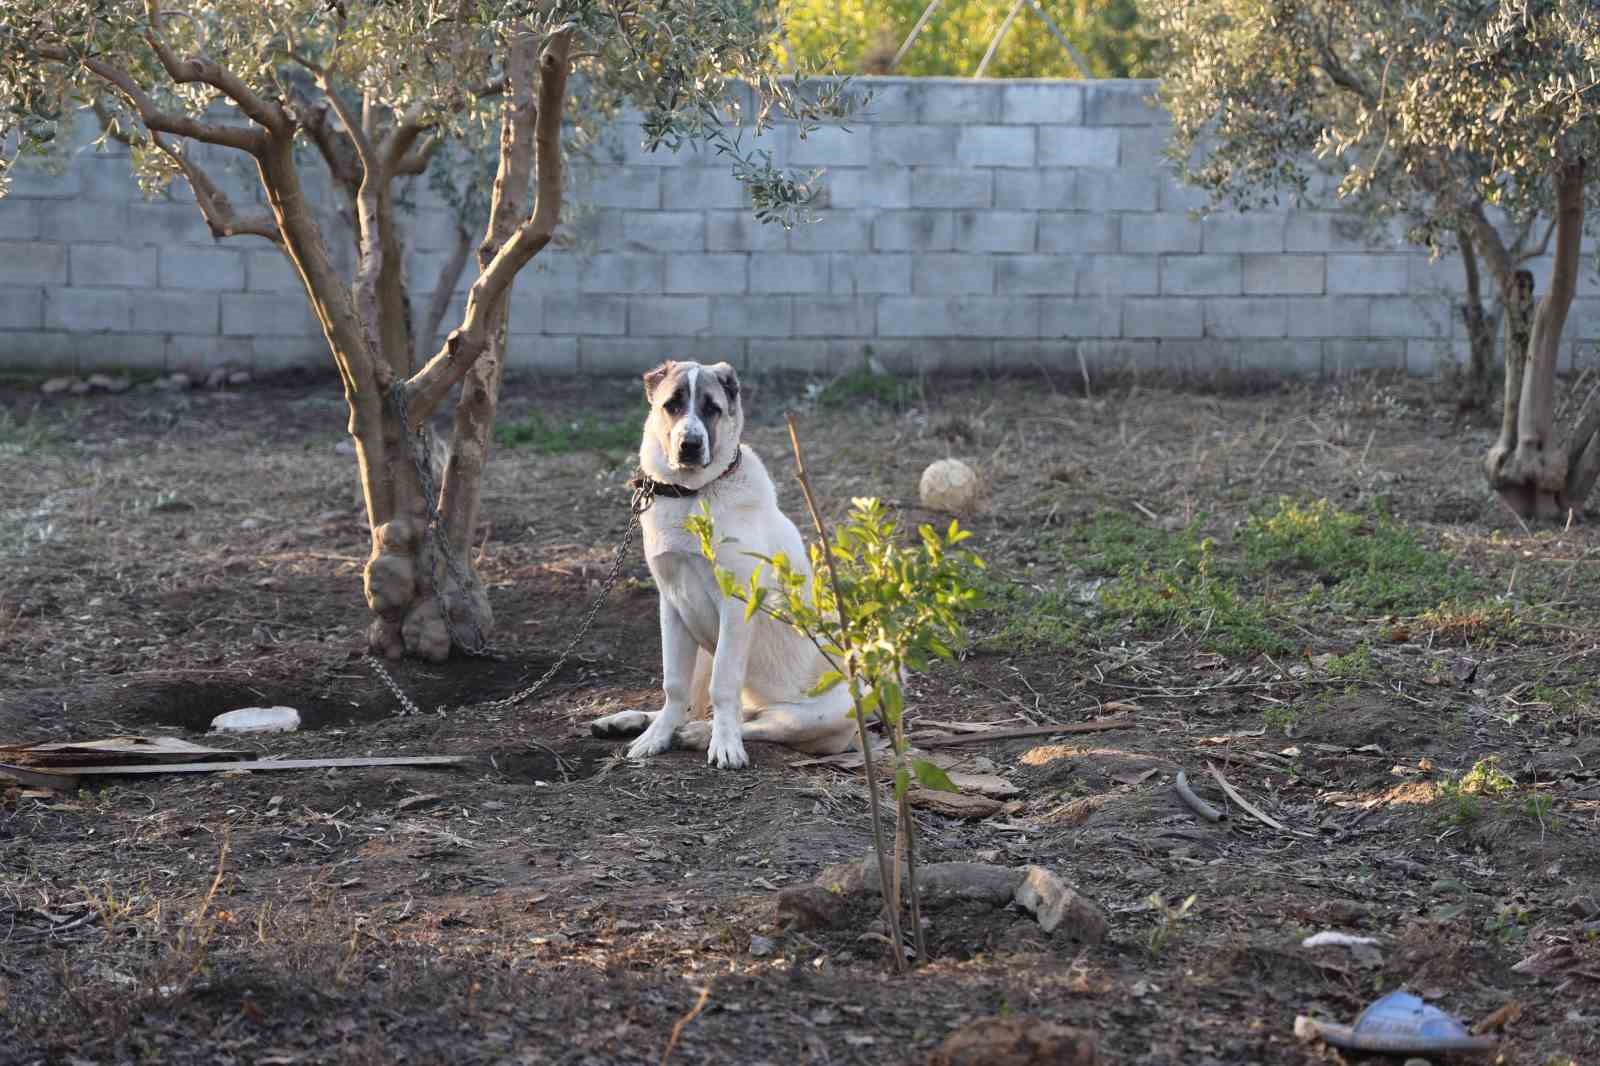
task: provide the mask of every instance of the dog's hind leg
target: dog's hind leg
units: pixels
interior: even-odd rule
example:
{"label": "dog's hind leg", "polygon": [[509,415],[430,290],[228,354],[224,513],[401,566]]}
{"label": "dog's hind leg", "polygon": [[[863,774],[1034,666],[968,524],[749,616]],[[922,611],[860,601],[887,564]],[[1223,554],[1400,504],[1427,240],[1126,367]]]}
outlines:
{"label": "dog's hind leg", "polygon": [[593,720],[590,724],[591,735],[605,739],[620,739],[634,737],[645,731],[660,712],[650,711],[628,710],[609,715]]}
{"label": "dog's hind leg", "polygon": [[851,702],[847,686],[840,684],[817,696],[790,702],[768,704],[760,709],[743,724],[743,736],[747,740],[779,743],[799,751],[815,754],[834,754],[848,750],[857,743],[857,727],[850,716]]}

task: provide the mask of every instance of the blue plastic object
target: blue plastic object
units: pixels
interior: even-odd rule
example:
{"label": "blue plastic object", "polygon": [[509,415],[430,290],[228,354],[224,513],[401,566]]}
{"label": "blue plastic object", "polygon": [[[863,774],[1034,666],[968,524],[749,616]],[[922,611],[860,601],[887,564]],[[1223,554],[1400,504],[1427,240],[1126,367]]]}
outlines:
{"label": "blue plastic object", "polygon": [[1409,992],[1397,990],[1385,995],[1364,1009],[1353,1026],[1323,1022],[1317,1023],[1320,1034],[1327,1043],[1343,1049],[1381,1053],[1426,1055],[1430,1053],[1493,1051],[1498,1045],[1498,1039],[1491,1036],[1473,1036],[1459,1021]]}

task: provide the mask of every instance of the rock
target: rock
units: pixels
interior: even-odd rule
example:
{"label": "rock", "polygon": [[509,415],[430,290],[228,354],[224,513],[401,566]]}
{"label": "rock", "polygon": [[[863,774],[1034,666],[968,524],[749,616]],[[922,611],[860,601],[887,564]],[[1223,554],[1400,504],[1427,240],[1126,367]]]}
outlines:
{"label": "rock", "polygon": [[204,383],[205,388],[213,390],[222,388],[227,382],[230,371],[224,367],[212,369],[206,376]]}
{"label": "rock", "polygon": [[1017,869],[972,862],[944,862],[931,864],[918,870],[918,882],[924,906],[931,908],[967,901],[985,902],[1000,908],[1011,902],[1024,876],[1024,872]]}
{"label": "rock", "polygon": [[976,500],[978,487],[977,475],[970,466],[957,459],[943,459],[930,464],[921,475],[919,490],[923,507],[930,510],[957,513],[969,510]]}
{"label": "rock", "polygon": [[1097,903],[1077,892],[1043,867],[1029,865],[1015,892],[1014,900],[1020,906],[1034,914],[1043,930],[1051,934],[1060,929],[1073,940],[1090,944],[1103,942],[1108,930],[1107,916]]}
{"label": "rock", "polygon": [[852,897],[845,893],[833,891],[815,884],[784,888],[778,893],[777,921],[780,928],[802,931],[837,928],[847,924],[852,904]]}
{"label": "rock", "polygon": [[130,390],[134,386],[131,377],[123,374],[111,379],[111,383],[106,389],[113,394],[119,394]]}
{"label": "rock", "polygon": [[87,381],[75,380],[69,387],[68,392],[72,395],[84,395],[91,391],[91,387]]}
{"label": "rock", "polygon": [[57,395],[69,390],[79,380],[74,377],[55,377],[45,381],[39,389],[46,395]]}
{"label": "rock", "polygon": [[354,442],[347,438],[341,440],[335,444],[334,449],[335,453],[341,455],[356,455],[356,448]]}
{"label": "rock", "polygon": [[235,370],[228,374],[226,380],[228,385],[238,387],[252,383],[253,378],[250,372],[246,370]]}
{"label": "rock", "polygon": [[119,379],[103,373],[96,373],[89,376],[86,380],[86,384],[92,389],[107,391],[122,391],[128,386],[124,385],[122,389],[115,388]]}
{"label": "rock", "polygon": [[772,956],[776,949],[776,942],[771,938],[759,935],[751,935],[749,951],[752,956],[758,958]]}
{"label": "rock", "polygon": [[176,372],[156,381],[154,386],[160,391],[181,391],[189,389],[192,384],[192,380],[188,374],[181,372]]}
{"label": "rock", "polygon": [[1569,900],[1566,906],[1568,914],[1575,918],[1586,919],[1600,917],[1600,897],[1592,896],[1577,896]]}
{"label": "rock", "polygon": [[1096,1066],[1099,1062],[1096,1043],[1092,1035],[1060,1025],[1028,1017],[997,1017],[974,1022],[954,1032],[930,1055],[929,1066]]}
{"label": "rock", "polygon": [[250,732],[281,732],[298,730],[301,720],[299,712],[291,707],[276,706],[268,708],[251,707],[234,710],[216,716],[211,723],[211,730],[215,732],[245,733]]}
{"label": "rock", "polygon": [[1003,802],[984,796],[927,789],[912,789],[906,795],[911,807],[929,810],[947,817],[969,820],[977,820],[990,817],[1000,812],[1004,807]]}

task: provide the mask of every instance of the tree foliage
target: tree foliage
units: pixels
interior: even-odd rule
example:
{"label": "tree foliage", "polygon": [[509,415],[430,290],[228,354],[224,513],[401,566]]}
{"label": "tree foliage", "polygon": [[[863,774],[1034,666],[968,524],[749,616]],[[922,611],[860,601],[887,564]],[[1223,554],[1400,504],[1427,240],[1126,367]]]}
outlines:
{"label": "tree foliage", "polygon": [[[1583,412],[1564,448],[1551,437],[1554,381],[1560,338],[1573,293],[1587,204],[1597,196],[1592,165],[1600,139],[1593,106],[1600,78],[1600,11],[1588,0],[1447,0],[1438,4],[1398,5],[1379,0],[1144,0],[1171,52],[1162,95],[1175,120],[1171,154],[1185,178],[1209,191],[1212,202],[1246,209],[1308,198],[1320,169],[1337,175],[1339,194],[1364,205],[1371,215],[1404,217],[1409,237],[1439,251],[1455,245],[1464,255],[1469,289],[1467,316],[1477,349],[1484,318],[1477,294],[1479,260],[1486,265],[1508,318],[1507,397],[1501,439],[1485,462],[1490,482],[1520,514],[1551,514],[1582,505],[1600,471],[1600,452],[1592,447],[1597,419]],[[1550,290],[1529,322],[1522,322],[1531,277],[1518,267],[1547,246],[1551,233],[1557,238]],[[1527,239],[1541,213],[1550,220],[1541,245]]]}
{"label": "tree foliage", "polygon": [[[782,78],[774,58],[775,8],[770,0],[201,0],[165,8],[160,0],[7,0],[0,13],[0,179],[14,154],[47,149],[65,122],[87,112],[130,147],[140,179],[153,190],[182,176],[214,235],[271,241],[288,257],[301,278],[343,382],[374,543],[364,577],[374,650],[442,659],[455,646],[479,650],[489,619],[488,602],[468,560],[497,400],[509,315],[508,293],[519,272],[556,238],[561,219],[567,146],[627,102],[640,109],[646,148],[672,150],[696,141],[727,157],[761,219],[789,225],[804,216],[814,191],[809,179],[781,170],[751,135],[783,112],[807,129],[845,108],[845,86]],[[462,206],[482,216],[474,277],[464,311],[442,346],[418,366],[402,269],[404,239],[396,208],[396,183],[453,161],[471,170],[476,153],[440,147],[494,144],[493,182],[478,173],[457,184]],[[354,271],[342,271],[306,190],[303,170],[321,163],[345,198],[357,242]],[[234,204],[209,169],[218,150],[237,153],[258,174],[267,208]],[[423,438],[429,415],[459,386],[448,461],[436,492]]]}
{"label": "tree foliage", "polygon": [[[842,72],[888,73],[887,65],[927,7],[925,0],[792,0],[784,10],[784,38],[791,57],[804,66]],[[1134,0],[1040,0],[1046,12],[1087,61],[1093,78],[1152,77],[1155,39],[1145,28]],[[913,76],[972,76],[1010,9],[1009,0],[943,0],[893,74]],[[985,74],[996,77],[1084,77],[1037,13],[1023,6]]]}

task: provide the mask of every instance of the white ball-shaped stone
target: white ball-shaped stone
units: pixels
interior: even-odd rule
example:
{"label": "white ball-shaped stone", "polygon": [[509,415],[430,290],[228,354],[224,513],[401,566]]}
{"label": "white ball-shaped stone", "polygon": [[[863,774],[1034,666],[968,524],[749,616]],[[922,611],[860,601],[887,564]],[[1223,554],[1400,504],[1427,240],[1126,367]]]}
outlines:
{"label": "white ball-shaped stone", "polygon": [[978,487],[977,475],[971,467],[958,459],[943,459],[930,464],[923,472],[920,482],[920,495],[923,508],[951,513],[961,513],[971,509],[976,500]]}

